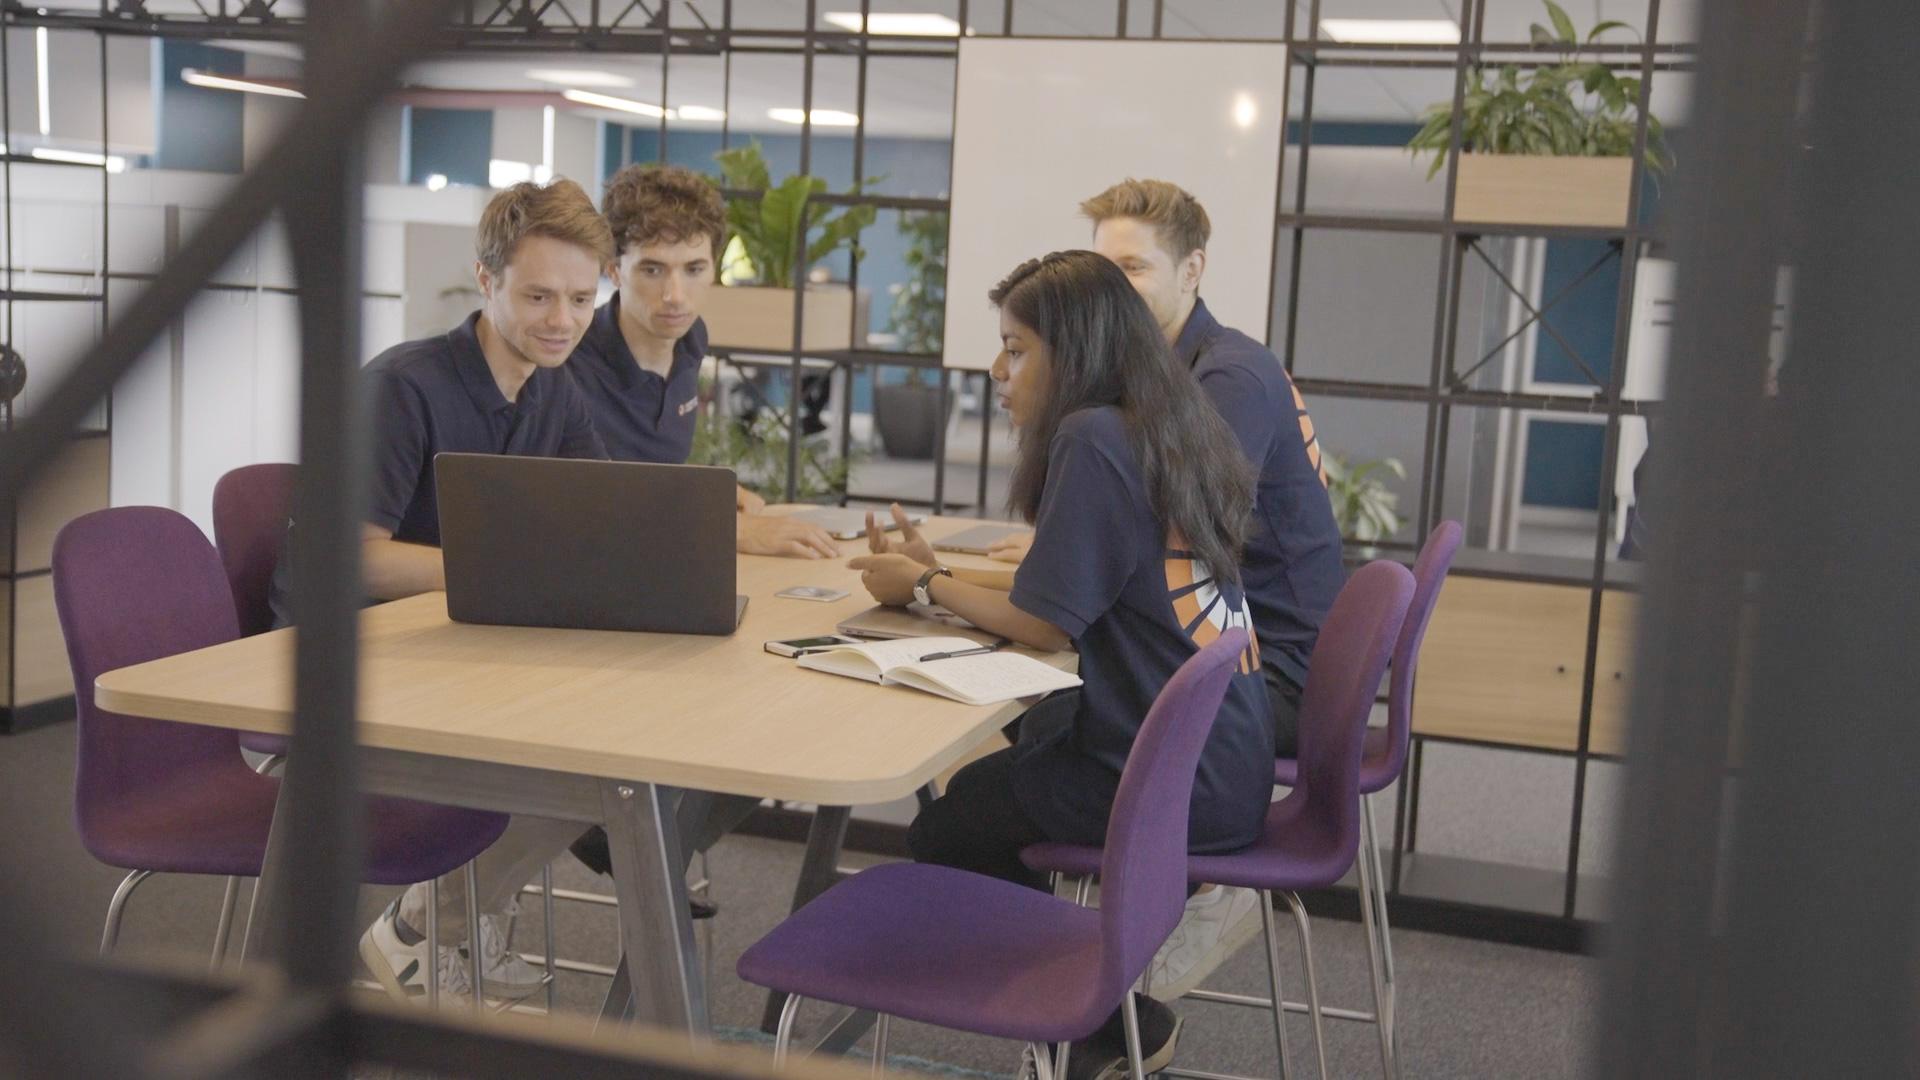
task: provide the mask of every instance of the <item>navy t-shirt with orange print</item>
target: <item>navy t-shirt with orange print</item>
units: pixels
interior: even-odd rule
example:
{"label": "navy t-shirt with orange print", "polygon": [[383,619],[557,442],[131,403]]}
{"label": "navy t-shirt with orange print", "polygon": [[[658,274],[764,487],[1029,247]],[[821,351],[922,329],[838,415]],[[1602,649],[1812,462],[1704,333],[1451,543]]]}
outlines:
{"label": "navy t-shirt with orange print", "polygon": [[[1220,582],[1156,520],[1123,417],[1114,407],[1076,411],[1061,422],[1048,448],[1049,466],[1031,549],[1016,573],[1010,600],[1015,606],[1058,627],[1074,640],[1084,685],[1072,724],[1018,750],[1014,789],[1023,809],[1056,840],[1101,844],[1118,779],[1139,728],[1158,693],[1181,665],[1226,628],[1251,624],[1245,597],[1236,585]],[[1272,790],[1272,725],[1257,645],[1251,645],[1231,683],[1198,765],[1190,816],[1190,850],[1221,853],[1256,840]]]}
{"label": "navy t-shirt with orange print", "polygon": [[1198,300],[1174,346],[1175,356],[1190,368],[1208,398],[1235,434],[1257,472],[1256,506],[1242,562],[1242,575],[1265,661],[1297,686],[1303,686],[1319,627],[1345,580],[1341,537],[1326,491],[1319,439],[1297,388],[1272,352],[1243,333],[1221,325]]}

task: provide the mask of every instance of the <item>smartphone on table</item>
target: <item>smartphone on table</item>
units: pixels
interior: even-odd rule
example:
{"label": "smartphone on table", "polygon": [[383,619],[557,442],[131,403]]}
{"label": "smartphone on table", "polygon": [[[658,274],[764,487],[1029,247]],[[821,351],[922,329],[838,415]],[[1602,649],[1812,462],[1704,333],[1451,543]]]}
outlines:
{"label": "smartphone on table", "polygon": [[792,639],[767,641],[764,646],[766,652],[785,657],[798,657],[814,651],[818,651],[844,645],[854,645],[862,643],[859,639],[837,634],[831,634],[812,637]]}

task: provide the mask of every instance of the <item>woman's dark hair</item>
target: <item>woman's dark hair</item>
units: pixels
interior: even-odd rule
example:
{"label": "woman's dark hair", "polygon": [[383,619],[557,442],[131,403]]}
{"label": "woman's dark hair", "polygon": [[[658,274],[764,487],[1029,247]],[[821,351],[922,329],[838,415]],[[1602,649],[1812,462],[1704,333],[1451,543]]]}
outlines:
{"label": "woman's dark hair", "polygon": [[1143,475],[1153,515],[1171,532],[1178,531],[1194,556],[1224,580],[1235,582],[1254,498],[1254,477],[1237,440],[1188,374],[1178,369],[1155,318],[1122,271],[1108,259],[1087,250],[1056,252],[1020,265],[989,293],[989,301],[1035,332],[1047,345],[1051,359],[1045,402],[1020,434],[1021,454],[1012,478],[1009,505],[1031,523],[1037,516],[1048,469],[1048,448],[1061,422],[1074,411],[1112,405],[1121,413]]}

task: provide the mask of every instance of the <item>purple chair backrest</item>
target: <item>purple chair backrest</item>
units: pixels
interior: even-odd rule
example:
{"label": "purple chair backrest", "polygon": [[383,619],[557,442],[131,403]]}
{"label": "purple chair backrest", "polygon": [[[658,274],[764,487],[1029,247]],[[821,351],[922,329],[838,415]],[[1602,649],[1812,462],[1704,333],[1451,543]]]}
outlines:
{"label": "purple chair backrest", "polygon": [[1434,529],[1418,556],[1413,571],[1415,590],[1393,653],[1389,698],[1388,775],[1397,776],[1403,771],[1408,752],[1412,711],[1412,693],[1420,649],[1440,591],[1463,535],[1460,522],[1445,520]]}
{"label": "purple chair backrest", "polygon": [[240,761],[236,735],[229,730],[132,717],[96,708],[93,683],[105,672],[235,639],[238,633],[230,591],[219,558],[196,524],[172,510],[158,507],[122,507],[92,512],[69,522],[56,537],[51,564],[55,602],[70,661],[79,715],[75,818],[84,842],[93,835],[95,815],[162,778],[210,760]]}
{"label": "purple chair backrest", "polygon": [[1186,899],[1189,809],[1199,756],[1218,714],[1230,680],[1249,644],[1246,630],[1229,629],[1185,662],[1161,690],[1136,736],[1117,789],[1109,821],[1102,863],[1100,904],[1103,930],[1102,992],[1117,996],[1133,983],[1180,920]]}
{"label": "purple chair backrest", "polygon": [[245,466],[227,472],[219,479],[213,494],[213,522],[215,543],[231,588],[241,635],[250,636],[271,629],[273,618],[268,599],[271,580],[286,539],[297,471],[295,464],[270,463]]}
{"label": "purple chair backrest", "polygon": [[1269,830],[1290,820],[1313,821],[1320,829],[1332,825],[1333,843],[1350,857],[1358,850],[1359,812],[1359,769],[1368,720],[1415,590],[1415,576],[1399,563],[1382,560],[1363,565],[1345,582],[1320,630],[1301,703],[1298,746],[1299,786],[1269,814]]}

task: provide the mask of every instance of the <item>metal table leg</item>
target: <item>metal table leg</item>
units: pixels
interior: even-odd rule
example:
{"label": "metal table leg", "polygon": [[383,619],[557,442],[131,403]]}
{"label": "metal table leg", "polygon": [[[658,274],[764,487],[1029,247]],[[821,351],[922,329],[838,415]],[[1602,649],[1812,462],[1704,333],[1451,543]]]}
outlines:
{"label": "metal table leg", "polygon": [[705,986],[700,976],[698,955],[694,945],[674,791],[654,784],[607,781],[600,785],[616,893],[619,899],[623,962],[633,993],[633,1016],[638,1023],[689,1030],[698,1040],[710,1035]]}

